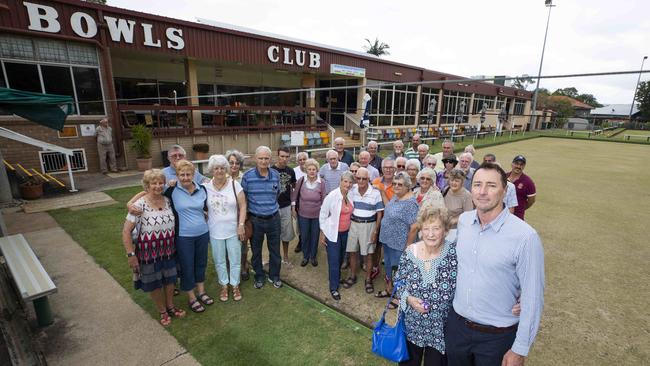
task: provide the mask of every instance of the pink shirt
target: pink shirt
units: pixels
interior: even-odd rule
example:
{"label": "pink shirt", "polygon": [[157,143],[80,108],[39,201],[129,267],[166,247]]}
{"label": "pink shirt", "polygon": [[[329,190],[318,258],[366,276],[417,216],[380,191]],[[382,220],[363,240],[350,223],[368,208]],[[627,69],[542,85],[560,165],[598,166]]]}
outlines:
{"label": "pink shirt", "polygon": [[351,217],[354,207],[351,201],[348,201],[348,204],[343,203],[341,207],[341,212],[339,218],[339,232],[343,232],[348,231],[351,225]]}

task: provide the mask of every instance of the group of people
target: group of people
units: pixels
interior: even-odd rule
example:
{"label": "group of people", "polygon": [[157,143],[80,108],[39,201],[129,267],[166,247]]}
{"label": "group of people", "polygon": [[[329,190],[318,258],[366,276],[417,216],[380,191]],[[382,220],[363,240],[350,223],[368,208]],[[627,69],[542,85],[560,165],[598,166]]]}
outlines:
{"label": "group of people", "polygon": [[[336,139],[322,166],[304,152],[296,155],[296,168],[289,168],[290,150],[279,147],[276,157],[266,145],[255,149],[255,166],[243,173],[244,156],[236,151],[210,157],[208,167],[213,179],[204,178],[186,158],[182,146],[173,146],[169,151],[170,168],[146,171],[142,182],[145,189],[128,203],[129,213],[123,229],[124,244],[137,288],[149,292],[161,315],[161,325],[168,325],[173,317],[182,317],[186,313],[172,304],[176,281],[180,276],[180,290],[187,293],[189,310],[201,312],[215,302],[204,289],[208,250],[210,245],[221,290],[219,300],[228,302],[231,288],[234,301],[241,300],[240,280],[248,280],[248,240],[252,252],[251,263],[255,273],[253,287],[260,290],[267,281],[277,288],[282,288],[281,265],[289,265],[289,243],[298,235],[295,252],[302,252],[301,266],[317,266],[319,245],[326,249],[330,297],[341,300],[340,286],[350,288],[363,276],[365,292],[386,299],[396,286],[398,297],[387,305],[404,313],[411,359],[408,364],[440,364],[445,358],[453,365],[491,363],[497,356],[510,361],[522,361],[533,341],[539,323],[543,301],[543,255],[538,235],[523,219],[525,210],[535,202],[535,184],[523,171],[527,159],[520,154],[513,159],[511,173],[506,173],[496,162],[494,154],[485,154],[482,165],[473,159],[474,148],[469,145],[457,160],[452,141],[444,140],[440,154],[429,154],[429,147],[415,134],[407,151],[400,139],[393,144],[393,151],[386,159],[378,156],[378,143],[371,141],[355,163],[342,138]],[[376,291],[374,284],[383,260],[385,287]],[[267,278],[262,261],[262,245],[265,240],[269,254]]]}

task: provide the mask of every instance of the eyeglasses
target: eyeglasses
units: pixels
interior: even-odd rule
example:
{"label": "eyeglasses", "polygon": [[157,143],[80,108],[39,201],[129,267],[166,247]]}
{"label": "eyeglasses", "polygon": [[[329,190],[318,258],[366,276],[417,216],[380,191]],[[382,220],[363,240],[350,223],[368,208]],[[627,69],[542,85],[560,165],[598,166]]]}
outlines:
{"label": "eyeglasses", "polygon": [[397,168],[402,168],[402,169],[406,167],[405,165],[397,165]]}
{"label": "eyeglasses", "polygon": [[235,161],[234,162],[232,161],[228,163],[230,164],[229,165],[233,166],[236,165],[240,165],[240,163]]}
{"label": "eyeglasses", "polygon": [[169,155],[169,157],[174,158],[180,159],[185,157],[185,155],[181,154],[171,154],[173,155]]}
{"label": "eyeglasses", "polygon": [[433,179],[429,177],[421,177],[420,180],[432,181]]}
{"label": "eyeglasses", "polygon": [[366,181],[370,179],[366,177],[365,177],[356,177],[357,180],[362,181]]}
{"label": "eyeglasses", "polygon": [[398,182],[394,182],[393,181],[392,186],[397,187],[403,187],[404,185],[404,183]]}
{"label": "eyeglasses", "polygon": [[356,174],[358,170],[350,170],[351,173]]}

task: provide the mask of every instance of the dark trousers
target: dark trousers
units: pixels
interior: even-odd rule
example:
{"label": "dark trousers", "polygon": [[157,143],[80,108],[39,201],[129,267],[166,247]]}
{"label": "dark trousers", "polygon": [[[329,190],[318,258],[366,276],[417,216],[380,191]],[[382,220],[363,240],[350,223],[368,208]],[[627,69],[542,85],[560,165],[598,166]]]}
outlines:
{"label": "dark trousers", "polygon": [[253,234],[251,242],[252,256],[252,263],[255,274],[255,281],[263,281],[265,277],[263,270],[262,259],[262,247],[265,235],[266,236],[267,246],[269,253],[269,276],[271,280],[276,281],[280,279],[281,260],[280,253],[280,231],[281,227],[280,216],[277,212],[274,216],[268,219],[260,219],[251,215],[251,221],[253,229]]}
{"label": "dark trousers", "polygon": [[326,249],[328,261],[329,281],[329,287],[330,291],[334,291],[338,290],[341,270],[340,271],[341,264],[345,254],[348,235],[348,231],[343,232],[339,232],[338,237],[336,242],[333,242],[326,239],[328,244]]}
{"label": "dark trousers", "polygon": [[301,246],[304,260],[310,260],[316,258],[317,254],[318,242],[320,233],[319,218],[305,218],[299,215],[298,216],[298,222],[300,234]]}
{"label": "dark trousers", "polygon": [[446,357],[433,347],[420,347],[414,344],[407,340],[407,348],[409,352],[410,359],[407,361],[400,362],[399,365],[410,366],[421,366],[424,360],[424,366],[447,366]]}
{"label": "dark trousers", "polygon": [[176,237],[176,242],[177,258],[180,265],[181,291],[189,291],[195,288],[196,283],[201,283],[205,281],[205,275],[207,264],[209,240],[209,231],[204,234],[196,237],[188,237],[180,236]]}
{"label": "dark trousers", "polygon": [[483,332],[469,328],[465,323],[464,319],[455,312],[452,307],[449,312],[448,318],[445,330],[445,339],[448,363],[449,366],[500,366],[504,355],[511,347],[514,341],[516,334],[516,329],[505,333],[495,334]]}

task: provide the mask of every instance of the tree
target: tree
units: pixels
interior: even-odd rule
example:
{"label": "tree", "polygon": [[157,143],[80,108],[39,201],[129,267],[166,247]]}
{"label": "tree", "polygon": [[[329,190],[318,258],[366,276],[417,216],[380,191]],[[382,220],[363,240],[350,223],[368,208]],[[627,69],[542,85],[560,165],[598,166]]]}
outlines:
{"label": "tree", "polygon": [[389,55],[391,54],[387,51],[390,47],[389,45],[383,42],[380,42],[377,37],[373,43],[369,39],[365,39],[368,44],[364,47],[367,53],[374,55],[379,57],[383,55]]}
{"label": "tree", "polygon": [[551,95],[569,96],[567,97],[576,98],[578,95],[578,90],[574,87],[567,87],[565,88],[558,89]]}
{"label": "tree", "polygon": [[533,79],[533,78],[527,75],[517,76],[513,81],[513,87],[524,90],[527,90],[527,87],[536,83]]}
{"label": "tree", "polygon": [[568,118],[573,116],[574,110],[570,102],[566,99],[554,98],[551,96],[545,98],[545,107],[552,110],[556,113],[556,117],[555,121],[559,127],[563,126],[566,122]]}
{"label": "tree", "polygon": [[590,94],[579,94],[574,98],[581,101],[593,107],[598,108],[603,106],[603,105],[599,103],[594,95]]}
{"label": "tree", "polygon": [[650,81],[645,81],[640,83],[637,91],[635,99],[640,105],[638,106],[642,116],[646,119],[650,119]]}

